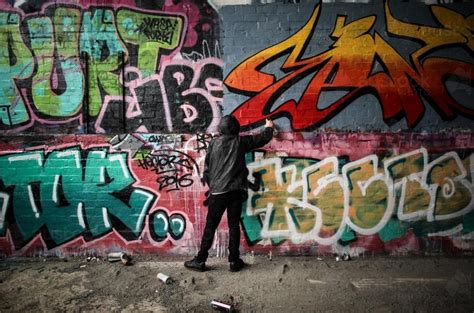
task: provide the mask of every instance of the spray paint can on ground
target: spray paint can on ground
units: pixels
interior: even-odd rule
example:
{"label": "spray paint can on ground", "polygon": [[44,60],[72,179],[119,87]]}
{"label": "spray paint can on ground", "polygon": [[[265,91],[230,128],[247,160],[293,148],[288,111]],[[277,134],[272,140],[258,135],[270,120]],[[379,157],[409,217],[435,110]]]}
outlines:
{"label": "spray paint can on ground", "polygon": [[114,262],[121,261],[124,265],[128,265],[130,264],[132,259],[131,258],[130,256],[123,252],[112,252],[107,255],[107,260],[110,262]]}
{"label": "spray paint can on ground", "polygon": [[232,304],[227,304],[217,300],[212,300],[211,302],[211,306],[215,309],[221,311],[230,312],[234,312],[234,308]]}
{"label": "spray paint can on ground", "polygon": [[161,280],[162,282],[166,284],[170,284],[172,281],[172,279],[168,276],[162,273],[158,273],[157,276],[157,278]]}

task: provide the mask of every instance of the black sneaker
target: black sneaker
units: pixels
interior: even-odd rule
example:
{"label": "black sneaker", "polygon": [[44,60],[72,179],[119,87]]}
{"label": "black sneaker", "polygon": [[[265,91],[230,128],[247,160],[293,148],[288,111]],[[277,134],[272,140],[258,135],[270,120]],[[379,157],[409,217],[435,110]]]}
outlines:
{"label": "black sneaker", "polygon": [[248,265],[240,258],[236,261],[232,262],[230,262],[230,269],[228,269],[232,272],[237,272],[241,270],[242,269]]}
{"label": "black sneaker", "polygon": [[196,258],[193,258],[193,259],[189,261],[185,261],[184,264],[185,267],[192,270],[203,272],[206,270],[205,262],[198,262]]}

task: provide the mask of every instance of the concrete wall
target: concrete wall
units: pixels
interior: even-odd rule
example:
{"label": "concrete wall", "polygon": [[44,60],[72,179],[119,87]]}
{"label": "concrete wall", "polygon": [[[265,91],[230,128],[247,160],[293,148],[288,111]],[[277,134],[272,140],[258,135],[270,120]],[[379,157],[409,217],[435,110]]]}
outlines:
{"label": "concrete wall", "polygon": [[[269,145],[246,156],[251,180],[259,176],[260,191],[250,191],[242,213],[242,250],[297,255],[346,251],[352,253],[472,253],[474,246],[474,148],[472,92],[473,71],[472,15],[474,4],[462,3],[439,6],[393,1],[362,4],[309,2],[216,6],[196,1],[81,1],[60,2],[34,1],[0,1],[0,36],[5,44],[0,47],[0,185],[0,252],[7,255],[82,254],[124,250],[131,253],[194,254],[199,246],[207,209],[203,204],[206,188],[199,183],[205,154],[222,114],[234,114],[247,132],[258,132],[266,117],[273,118],[280,132]],[[211,253],[226,255],[227,236],[225,218]]]}

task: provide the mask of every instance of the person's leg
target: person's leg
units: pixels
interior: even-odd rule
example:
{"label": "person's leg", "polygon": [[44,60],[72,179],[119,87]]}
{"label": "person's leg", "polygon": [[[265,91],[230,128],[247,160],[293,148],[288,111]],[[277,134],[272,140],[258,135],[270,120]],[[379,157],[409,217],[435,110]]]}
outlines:
{"label": "person's leg", "polygon": [[242,211],[242,196],[241,191],[234,191],[231,193],[230,202],[227,211],[228,224],[229,228],[229,262],[235,262],[239,261],[240,253],[239,249],[240,241],[240,219]]}
{"label": "person's leg", "polygon": [[208,252],[212,245],[214,238],[215,232],[220,222],[224,212],[226,209],[225,199],[226,195],[212,195],[209,197],[208,210],[205,228],[203,233],[202,238],[200,249],[196,258],[198,262],[205,262],[208,256]]}

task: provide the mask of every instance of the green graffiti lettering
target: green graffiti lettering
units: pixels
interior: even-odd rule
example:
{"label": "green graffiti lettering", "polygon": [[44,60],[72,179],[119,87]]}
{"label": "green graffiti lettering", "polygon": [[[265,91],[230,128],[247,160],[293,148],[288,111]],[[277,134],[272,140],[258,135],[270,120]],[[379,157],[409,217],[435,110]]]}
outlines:
{"label": "green graffiti lettering", "polygon": [[87,54],[88,70],[89,94],[88,105],[89,109],[88,113],[92,116],[97,116],[100,110],[102,99],[101,91],[102,89],[109,95],[120,95],[122,91],[118,75],[113,72],[120,68],[122,62],[121,57],[126,51],[117,33],[114,23],[114,16],[112,10],[101,9],[97,9],[92,12],[88,11],[84,12],[80,38],[80,51]]}
{"label": "green graffiti lettering", "polygon": [[172,51],[178,47],[182,37],[184,21],[182,16],[148,14],[120,8],[117,12],[117,25],[118,31],[125,42],[138,46],[138,66],[143,74],[147,76],[155,73],[158,67],[159,57],[163,50]]}
{"label": "green graffiti lettering", "polygon": [[3,125],[11,126],[21,124],[29,121],[29,114],[21,94],[16,85],[15,80],[25,79],[31,76],[33,71],[33,59],[31,53],[24,43],[20,33],[20,19],[18,14],[13,13],[4,12],[0,14],[0,42],[3,42],[0,46],[0,74],[5,77],[0,85],[0,120]]}
{"label": "green graffiti lettering", "polygon": [[75,9],[57,8],[54,13],[53,22],[47,17],[34,18],[27,21],[32,49],[36,57],[38,67],[32,82],[32,95],[34,104],[38,111],[46,115],[56,117],[68,117],[77,114],[81,107],[84,89],[83,82],[83,76],[77,50],[77,38],[79,29],[80,11]]}
{"label": "green graffiti lettering", "polygon": [[149,217],[150,232],[151,236],[155,241],[159,242],[163,241],[168,237],[168,233],[173,239],[177,240],[181,238],[184,234],[186,227],[186,221],[184,217],[179,213],[175,213],[168,217],[168,215],[165,211],[161,210],[157,210],[150,214]]}

